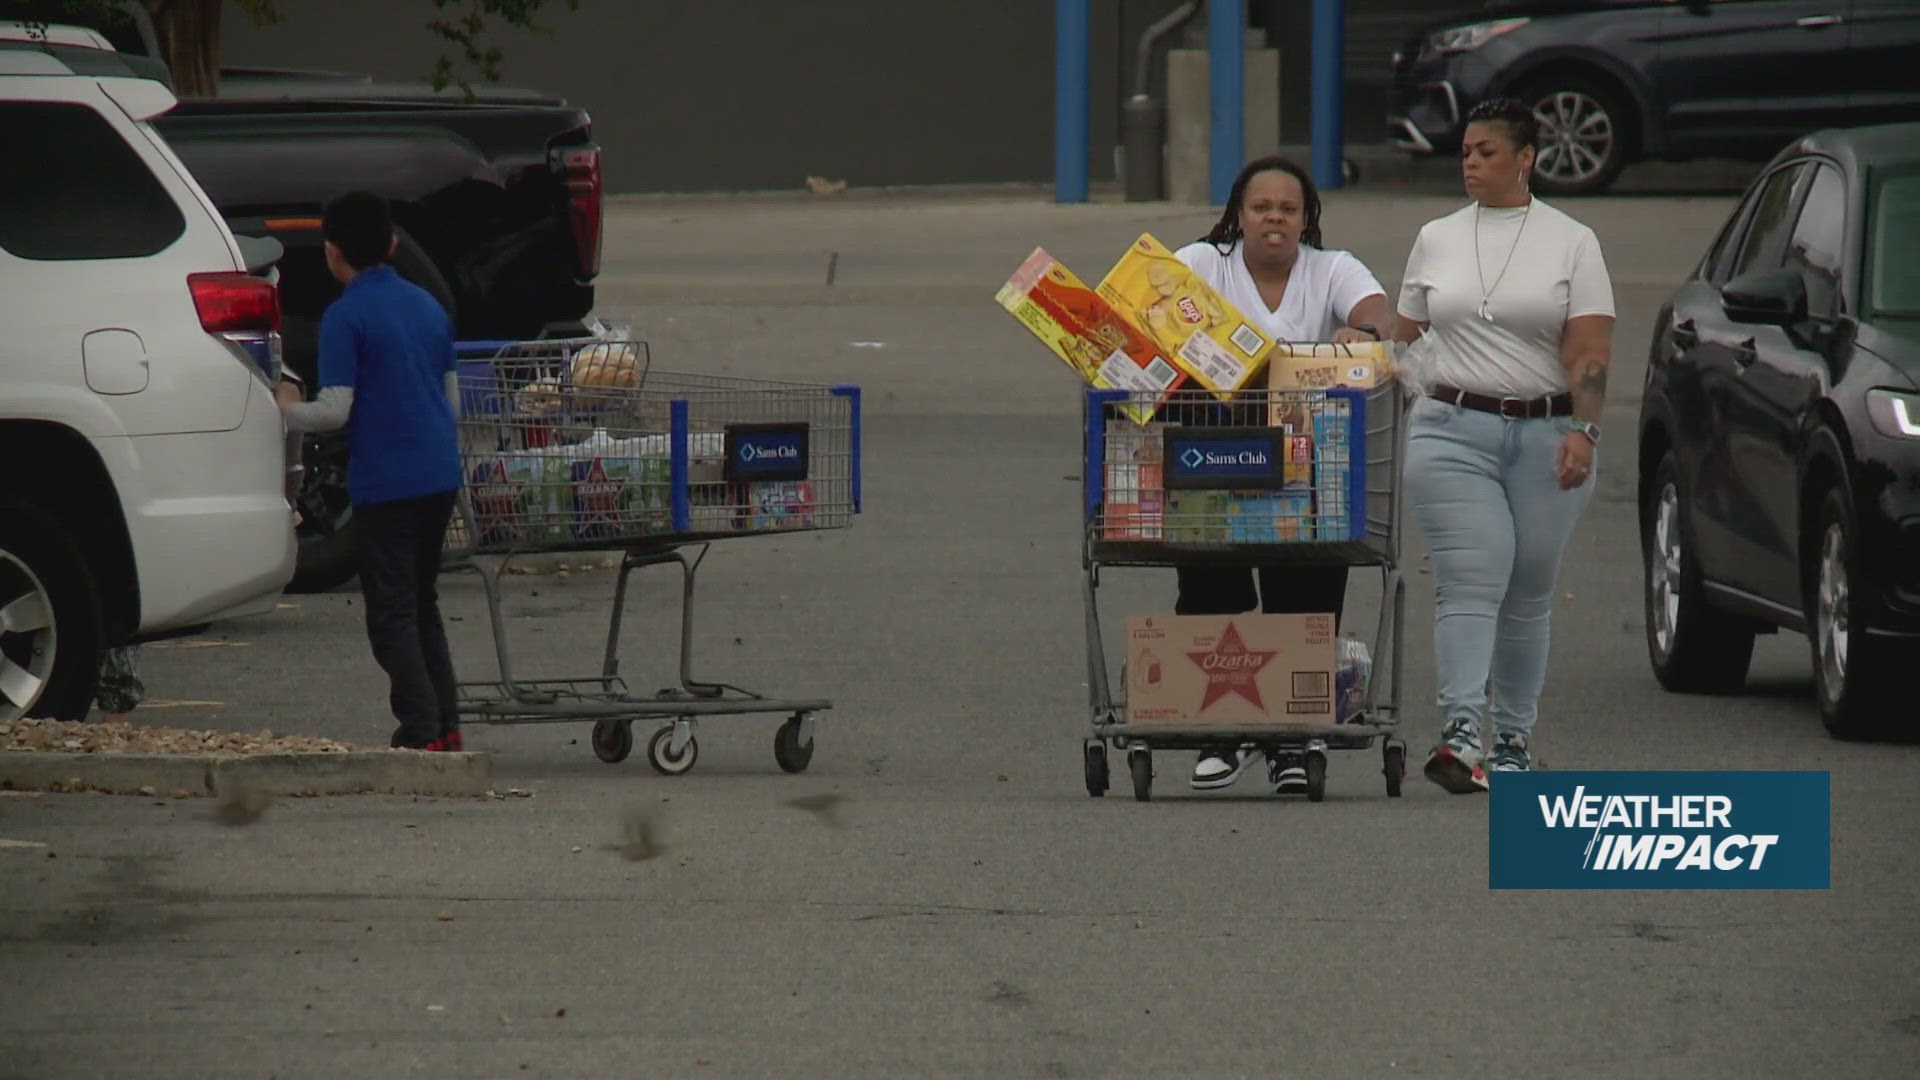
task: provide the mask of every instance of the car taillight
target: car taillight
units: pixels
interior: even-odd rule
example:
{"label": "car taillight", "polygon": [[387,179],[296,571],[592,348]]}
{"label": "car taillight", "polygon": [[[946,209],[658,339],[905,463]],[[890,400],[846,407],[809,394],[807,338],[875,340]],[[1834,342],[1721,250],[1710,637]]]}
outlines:
{"label": "car taillight", "polygon": [[581,280],[596,277],[599,268],[602,233],[602,190],[600,152],[597,148],[575,148],[562,151],[561,158],[564,181],[568,191],[570,220]]}
{"label": "car taillight", "polygon": [[212,334],[273,332],[279,330],[281,318],[277,287],[266,279],[238,272],[207,272],[188,275],[188,283],[203,330]]}
{"label": "car taillight", "polygon": [[188,284],[201,325],[206,332],[221,338],[242,352],[256,367],[260,375],[270,387],[278,382],[282,360],[281,313],[277,287],[269,280],[240,272],[228,271],[189,274]]}

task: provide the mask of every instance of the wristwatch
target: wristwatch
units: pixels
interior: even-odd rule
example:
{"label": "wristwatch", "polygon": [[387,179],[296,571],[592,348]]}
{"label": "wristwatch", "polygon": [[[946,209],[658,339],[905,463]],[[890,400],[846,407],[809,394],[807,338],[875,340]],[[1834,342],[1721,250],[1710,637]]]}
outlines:
{"label": "wristwatch", "polygon": [[1373,337],[1376,341],[1382,340],[1382,335],[1376,327],[1368,324],[1355,324],[1353,328],[1367,333]]}
{"label": "wristwatch", "polygon": [[1571,421],[1571,430],[1585,434],[1591,442],[1597,446],[1600,439],[1600,428],[1598,424],[1580,418],[1576,418]]}

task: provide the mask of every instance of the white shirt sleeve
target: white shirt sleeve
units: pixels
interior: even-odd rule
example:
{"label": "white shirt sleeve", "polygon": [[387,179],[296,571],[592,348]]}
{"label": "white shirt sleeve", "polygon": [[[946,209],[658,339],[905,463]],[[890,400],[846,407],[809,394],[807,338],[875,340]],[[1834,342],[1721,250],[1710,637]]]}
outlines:
{"label": "white shirt sleeve", "polygon": [[1412,321],[1422,323],[1431,323],[1427,300],[1427,273],[1425,244],[1428,230],[1424,226],[1417,235],[1403,275],[1397,308],[1399,315]]}
{"label": "white shirt sleeve", "polygon": [[288,430],[292,432],[323,432],[336,430],[345,426],[350,415],[354,391],[350,386],[336,385],[323,388],[312,402],[303,402],[290,405],[282,410]]}
{"label": "white shirt sleeve", "polygon": [[1568,319],[1587,315],[1615,316],[1615,305],[1608,272],[1597,236],[1590,228],[1583,230],[1573,250],[1568,277]]}
{"label": "white shirt sleeve", "polygon": [[1196,241],[1173,251],[1176,257],[1203,280],[1218,291],[1224,291],[1224,276],[1221,271],[1225,261],[1215,246],[1205,241]]}
{"label": "white shirt sleeve", "polygon": [[[1373,295],[1384,295],[1385,291],[1376,278],[1358,258],[1347,252],[1338,252],[1330,268],[1328,294],[1336,326],[1346,325],[1351,318],[1354,308],[1362,301]],[[1379,330],[1384,335],[1388,328],[1383,327]]]}

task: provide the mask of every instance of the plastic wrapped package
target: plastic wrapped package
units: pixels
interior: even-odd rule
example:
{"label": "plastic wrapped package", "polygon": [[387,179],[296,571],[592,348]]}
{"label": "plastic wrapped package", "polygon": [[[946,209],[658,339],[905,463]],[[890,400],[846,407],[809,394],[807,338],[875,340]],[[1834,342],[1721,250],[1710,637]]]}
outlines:
{"label": "plastic wrapped package", "polygon": [[1353,638],[1342,636],[1337,641],[1336,695],[1338,702],[1338,723],[1352,722],[1360,712],[1371,673],[1372,661],[1370,650],[1367,644]]}

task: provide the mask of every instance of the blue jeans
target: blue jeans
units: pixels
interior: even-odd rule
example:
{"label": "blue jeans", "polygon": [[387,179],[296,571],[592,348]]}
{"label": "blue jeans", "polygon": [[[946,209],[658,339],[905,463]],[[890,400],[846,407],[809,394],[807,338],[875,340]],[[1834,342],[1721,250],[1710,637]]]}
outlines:
{"label": "blue jeans", "polygon": [[1403,474],[1413,514],[1427,538],[1436,586],[1435,649],[1439,704],[1446,721],[1481,732],[1491,683],[1495,732],[1527,736],[1535,723],[1549,656],[1551,607],[1561,556],[1575,523],[1593,493],[1593,474],[1575,489],[1561,490],[1554,470],[1557,451],[1570,429],[1570,418],[1509,419],[1424,397],[1417,400],[1411,413]]}

